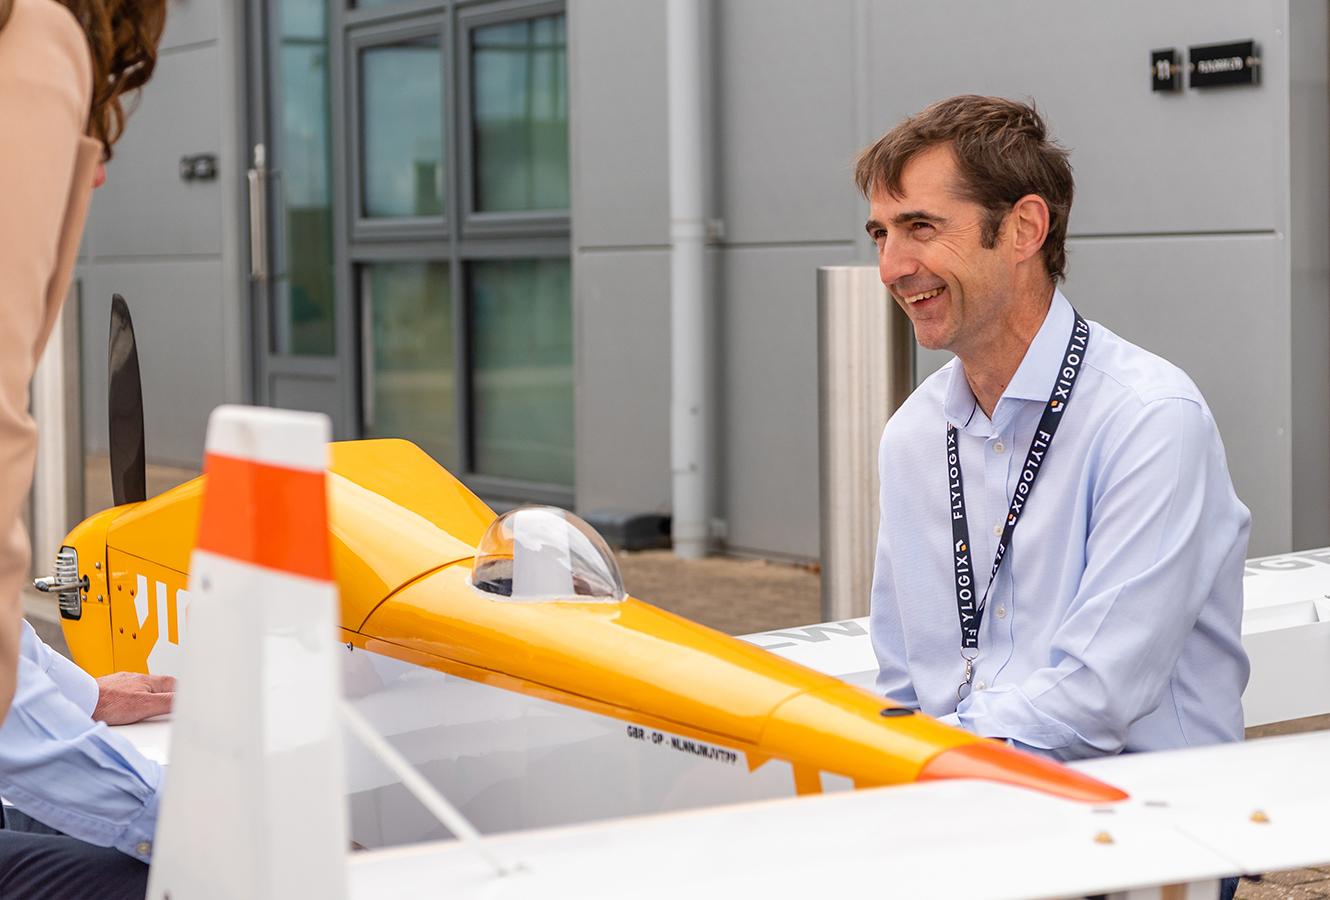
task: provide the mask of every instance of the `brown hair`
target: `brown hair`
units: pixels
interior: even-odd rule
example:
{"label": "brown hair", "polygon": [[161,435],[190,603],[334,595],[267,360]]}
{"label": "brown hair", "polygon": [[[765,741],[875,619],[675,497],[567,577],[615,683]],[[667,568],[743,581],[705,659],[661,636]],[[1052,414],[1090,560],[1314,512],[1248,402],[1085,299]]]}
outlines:
{"label": "brown hair", "polygon": [[[100,140],[104,146],[103,161],[112,157],[112,147],[122,134],[127,114],[120,101],[124,94],[139,89],[149,80],[155,66],[157,46],[165,24],[166,0],[58,0],[75,15],[89,41],[93,67],[93,90],[88,129],[90,135]],[[4,27],[12,12],[13,0],[0,0],[0,28]]]}
{"label": "brown hair", "polygon": [[1049,231],[1040,252],[1049,277],[1056,283],[1064,279],[1066,264],[1065,241],[1074,188],[1068,150],[1049,138],[1046,125],[1032,102],[1027,104],[996,97],[961,95],[934,104],[900,123],[856,158],[855,183],[866,198],[874,188],[883,187],[894,197],[902,196],[901,176],[907,163],[920,153],[942,144],[951,147],[959,176],[958,195],[984,208],[982,242],[985,249],[995,247],[1003,220],[1020,198],[1032,194],[1042,197],[1049,209]]}
{"label": "brown hair", "polygon": [[110,160],[112,147],[122,135],[127,114],[121,103],[122,95],[139,89],[149,80],[155,67],[157,48],[165,24],[166,0],[59,0],[72,11],[88,35],[92,53],[94,78],[93,93],[89,122],[89,134],[102,142],[104,147],[103,160]]}
{"label": "brown hair", "polygon": [[120,101],[126,93],[139,89],[149,80],[155,66],[157,47],[165,24],[166,0],[60,0],[76,17],[88,38],[91,51],[93,74],[93,90],[88,129],[89,134],[103,143],[103,161],[112,157],[112,147],[122,135],[127,114]]}

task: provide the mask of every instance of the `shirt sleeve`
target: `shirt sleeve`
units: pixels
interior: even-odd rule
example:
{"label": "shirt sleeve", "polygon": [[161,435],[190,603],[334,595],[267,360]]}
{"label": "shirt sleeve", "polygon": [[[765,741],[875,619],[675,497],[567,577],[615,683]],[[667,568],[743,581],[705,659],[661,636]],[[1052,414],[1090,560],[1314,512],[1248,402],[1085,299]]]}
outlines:
{"label": "shirt sleeve", "polygon": [[1233,493],[1222,444],[1206,409],[1192,400],[1171,399],[1148,402],[1123,430],[1088,485],[1093,492],[1082,580],[1054,635],[1048,665],[1035,670],[1021,682],[973,692],[957,707],[956,720],[961,727],[980,735],[1011,740],[1062,760],[1116,753],[1124,748],[1132,724],[1155,710],[1164,701],[1184,645],[1212,594],[1227,597],[1240,617],[1242,568],[1251,516]]}
{"label": "shirt sleeve", "polygon": [[903,625],[896,602],[890,542],[886,525],[889,520],[886,507],[886,486],[889,482],[889,477],[884,468],[886,442],[885,433],[879,453],[879,467],[883,488],[880,500],[881,511],[871,592],[870,621],[870,633],[874,650],[879,666],[876,689],[879,694],[900,705],[918,709],[920,704],[907,667]]}
{"label": "shirt sleeve", "polygon": [[93,716],[99,697],[99,688],[95,679],[70,660],[53,650],[38,637],[30,624],[25,619],[21,624],[21,652],[35,664],[56,686],[60,693],[89,717]]}
{"label": "shirt sleeve", "polygon": [[[96,682],[84,673],[82,680],[68,670],[75,667],[46,647],[24,621],[15,700],[0,730],[0,794],[17,808],[40,821],[71,836],[101,846],[110,846],[148,862],[157,814],[161,766],[143,757],[127,740],[91,718],[87,702],[87,682],[92,682],[94,707]],[[62,692],[59,682],[73,686],[74,697]]]}

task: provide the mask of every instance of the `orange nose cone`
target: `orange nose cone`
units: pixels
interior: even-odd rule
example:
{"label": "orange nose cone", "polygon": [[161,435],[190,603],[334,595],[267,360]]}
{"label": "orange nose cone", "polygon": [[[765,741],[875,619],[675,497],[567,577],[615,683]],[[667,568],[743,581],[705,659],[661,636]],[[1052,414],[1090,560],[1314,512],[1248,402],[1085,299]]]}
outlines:
{"label": "orange nose cone", "polygon": [[952,778],[977,778],[1030,788],[1067,799],[1090,803],[1116,802],[1128,798],[1127,793],[1055,762],[996,743],[982,742],[954,747],[941,752],[924,765],[918,776],[918,781]]}

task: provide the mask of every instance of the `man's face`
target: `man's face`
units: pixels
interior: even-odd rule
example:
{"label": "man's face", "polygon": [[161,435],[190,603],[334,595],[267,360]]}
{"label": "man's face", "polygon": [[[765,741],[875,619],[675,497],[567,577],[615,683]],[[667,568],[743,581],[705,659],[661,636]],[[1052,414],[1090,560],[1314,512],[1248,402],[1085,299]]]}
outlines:
{"label": "man's face", "polygon": [[982,246],[983,209],[975,203],[957,198],[952,187],[958,183],[951,148],[941,145],[921,153],[906,164],[901,177],[902,197],[892,197],[881,185],[873,190],[868,230],[878,247],[880,277],[911,319],[919,344],[929,349],[946,349],[961,355],[983,351],[986,337],[1001,326],[1002,312],[1014,295],[1016,261],[1004,228],[995,248],[987,249]]}

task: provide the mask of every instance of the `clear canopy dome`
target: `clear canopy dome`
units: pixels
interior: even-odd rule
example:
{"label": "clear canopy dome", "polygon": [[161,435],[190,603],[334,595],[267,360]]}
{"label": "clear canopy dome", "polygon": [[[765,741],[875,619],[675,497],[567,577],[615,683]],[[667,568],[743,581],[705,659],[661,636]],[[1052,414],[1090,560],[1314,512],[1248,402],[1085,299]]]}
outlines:
{"label": "clear canopy dome", "polygon": [[473,566],[472,587],[492,598],[517,602],[620,602],[626,597],[618,564],[609,547],[596,531],[576,515],[556,507],[530,506],[510,511],[497,517],[481,539]]}

